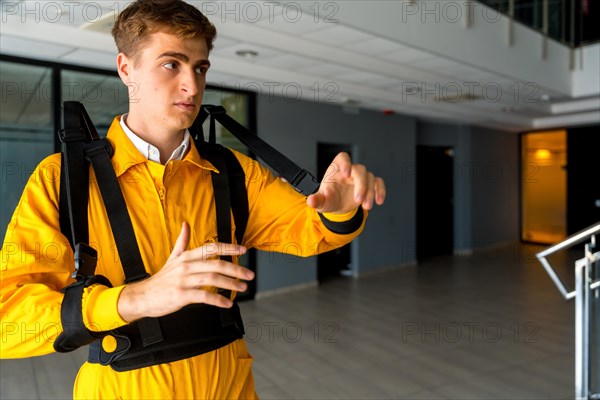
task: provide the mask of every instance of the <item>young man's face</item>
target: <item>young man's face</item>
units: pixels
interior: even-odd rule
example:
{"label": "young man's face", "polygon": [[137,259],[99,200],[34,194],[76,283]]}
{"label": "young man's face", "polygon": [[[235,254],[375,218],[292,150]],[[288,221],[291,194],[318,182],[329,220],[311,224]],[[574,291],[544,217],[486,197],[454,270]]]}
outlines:
{"label": "young man's face", "polygon": [[199,111],[205,86],[207,70],[209,66],[207,45],[204,38],[182,39],[167,33],[157,32],[150,35],[139,54],[137,60],[120,55],[118,60],[120,76],[129,87],[130,99],[129,119],[134,119],[137,129],[162,129],[167,133],[175,133],[191,126]]}

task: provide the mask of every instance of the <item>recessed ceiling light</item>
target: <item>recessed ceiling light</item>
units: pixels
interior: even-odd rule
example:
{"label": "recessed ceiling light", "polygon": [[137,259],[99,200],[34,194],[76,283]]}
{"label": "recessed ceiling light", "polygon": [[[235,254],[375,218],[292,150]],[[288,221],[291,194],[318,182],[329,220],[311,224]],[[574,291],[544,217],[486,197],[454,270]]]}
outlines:
{"label": "recessed ceiling light", "polygon": [[540,95],[540,100],[545,103],[550,102],[551,98],[549,94],[544,93]]}
{"label": "recessed ceiling light", "polygon": [[236,55],[246,58],[254,58],[258,56],[258,52],[257,52],[253,50],[238,50],[237,52],[236,50]]}

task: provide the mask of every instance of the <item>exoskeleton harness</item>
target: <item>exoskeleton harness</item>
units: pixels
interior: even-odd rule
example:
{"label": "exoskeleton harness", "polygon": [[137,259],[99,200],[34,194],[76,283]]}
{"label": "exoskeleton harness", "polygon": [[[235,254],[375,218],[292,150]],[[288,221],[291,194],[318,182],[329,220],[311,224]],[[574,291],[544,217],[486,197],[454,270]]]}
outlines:
{"label": "exoskeleton harness", "polygon": [[[90,348],[88,361],[110,366],[116,371],[125,371],[183,359],[215,350],[244,336],[244,329],[238,305],[226,309],[204,304],[189,305],[172,314],[156,318],[144,318],[114,330],[100,332],[90,331],[84,326],[82,312],[82,297],[84,288],[96,283],[111,287],[111,282],[104,276],[95,274],[97,251],[89,245],[87,209],[89,197],[89,167],[93,168],[107,213],[125,275],[125,284],[149,278],[144,266],[127,207],[111,162],[113,150],[108,140],[99,136],[83,105],[78,102],[64,102],[64,129],[59,132],[62,148],[59,214],[61,231],[69,240],[74,253],[75,269],[73,273],[76,282],[63,289],[64,295],[61,311],[62,332],[53,343],[57,352],[67,352],[89,344]],[[200,114],[190,129],[191,135],[201,156],[214,165],[219,172],[212,172],[212,183],[214,188],[218,241],[232,244],[231,214],[235,222],[236,242],[242,244],[248,218],[248,204],[244,171],[234,154],[228,149],[216,143],[215,120],[219,122],[298,190],[305,195],[317,192],[319,184],[310,173],[302,169],[227,115],[224,108],[219,106],[202,106]],[[201,125],[210,116],[209,140],[205,141]],[[229,297],[231,292],[220,289],[219,294]],[[109,339],[112,346],[103,346],[102,342]],[[223,260],[231,261],[231,256],[220,256]]]}

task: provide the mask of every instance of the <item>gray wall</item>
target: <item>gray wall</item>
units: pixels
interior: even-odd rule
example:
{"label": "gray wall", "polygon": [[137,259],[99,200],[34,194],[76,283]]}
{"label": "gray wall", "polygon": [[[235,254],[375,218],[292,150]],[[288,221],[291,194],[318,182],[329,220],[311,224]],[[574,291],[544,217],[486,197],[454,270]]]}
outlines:
{"label": "gray wall", "polygon": [[471,202],[472,206],[471,229],[471,242],[473,248],[495,244],[516,241],[520,239],[519,228],[519,135],[478,127],[471,127],[471,160],[474,172],[471,187]]}
{"label": "gray wall", "polygon": [[[348,144],[354,145],[354,161],[364,164],[377,175],[385,178],[388,194],[385,205],[374,210],[369,216],[365,231],[353,244],[354,272],[360,274],[382,268],[415,262],[415,157],[417,145],[452,146],[455,151],[455,178],[454,189],[455,207],[454,248],[458,251],[518,240],[519,205],[518,158],[518,134],[465,125],[446,124],[422,121],[410,116],[392,115],[362,110],[357,113],[347,112],[339,105],[290,100],[280,97],[258,96],[257,107],[257,123],[259,135],[303,167],[316,172],[317,142]],[[259,252],[257,266],[257,288],[259,292],[316,281],[316,257],[304,259],[280,254],[270,254]]]}

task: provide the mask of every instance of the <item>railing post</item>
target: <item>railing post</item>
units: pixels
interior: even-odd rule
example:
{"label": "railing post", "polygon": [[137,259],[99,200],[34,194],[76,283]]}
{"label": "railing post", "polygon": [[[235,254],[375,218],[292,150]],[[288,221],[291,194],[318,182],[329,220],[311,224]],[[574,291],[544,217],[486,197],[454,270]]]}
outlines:
{"label": "railing post", "polygon": [[508,43],[511,47],[514,43],[514,14],[515,0],[509,0],[509,8],[508,13],[509,19],[508,24],[509,22],[508,29]]}
{"label": "railing post", "polygon": [[[575,274],[575,289],[576,293],[575,300],[575,398],[578,400],[585,400],[589,399],[589,374],[590,370],[589,355],[589,290],[588,278],[590,261],[586,254],[586,257],[576,261]],[[586,253],[589,245],[586,245]]]}
{"label": "railing post", "polygon": [[472,0],[467,0],[465,1],[466,11],[465,13],[466,17],[466,27],[467,29],[471,28],[471,27],[473,23],[473,13],[472,6],[473,8]]}
{"label": "railing post", "polygon": [[570,35],[569,39],[570,43],[570,60],[569,69],[574,71],[575,67],[575,0],[571,0],[570,23]]}
{"label": "railing post", "polygon": [[548,0],[543,0],[542,28],[543,35],[542,44],[542,59],[546,60],[547,56],[548,35],[549,25],[548,21],[549,17],[549,9]]}

